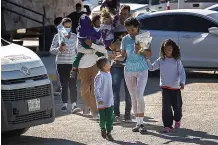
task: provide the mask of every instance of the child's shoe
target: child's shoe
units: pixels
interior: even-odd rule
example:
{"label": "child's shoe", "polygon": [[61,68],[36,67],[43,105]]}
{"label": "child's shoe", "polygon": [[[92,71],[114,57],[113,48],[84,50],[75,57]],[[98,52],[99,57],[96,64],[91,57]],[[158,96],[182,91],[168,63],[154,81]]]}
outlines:
{"label": "child's shoe", "polygon": [[176,129],[180,128],[181,124],[181,121],[177,121],[176,123],[175,121],[175,125],[174,128]]}
{"label": "child's shoe", "polygon": [[170,130],[172,130],[168,127],[164,127],[163,132],[164,133],[170,133]]}
{"label": "child's shoe", "polygon": [[101,131],[101,135],[105,140],[106,136],[106,129],[102,128]]}
{"label": "child's shoe", "polygon": [[133,128],[132,131],[133,132],[139,132],[140,126],[141,125],[135,125],[137,126]]}
{"label": "child's shoe", "polygon": [[106,139],[109,141],[114,141],[114,139],[111,134],[111,132],[108,132],[106,135]]}
{"label": "child's shoe", "polygon": [[142,124],[141,123],[139,130],[139,132],[143,135],[147,133],[147,131],[144,125]]}
{"label": "child's shoe", "polygon": [[64,105],[61,109],[62,112],[67,112],[67,107],[65,106]]}

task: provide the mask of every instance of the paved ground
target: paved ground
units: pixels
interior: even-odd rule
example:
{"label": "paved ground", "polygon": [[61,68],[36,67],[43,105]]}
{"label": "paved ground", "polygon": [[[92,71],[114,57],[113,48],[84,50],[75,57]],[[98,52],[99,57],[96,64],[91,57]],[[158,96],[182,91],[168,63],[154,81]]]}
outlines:
{"label": "paved ground", "polygon": [[[2,143],[4,145],[76,145],[91,144],[95,145],[112,144],[123,144],[130,145],[134,144],[141,145],[157,145],[164,144],[177,145],[181,144],[218,145],[218,74],[214,75],[207,72],[202,74],[203,73],[188,73],[187,80],[187,84],[184,91],[182,91],[183,101],[183,114],[182,127],[178,132],[167,134],[162,134],[159,132],[162,128],[161,113],[161,94],[158,86],[159,80],[158,76],[149,77],[148,85],[147,85],[144,98],[146,103],[145,112],[146,116],[144,120],[148,131],[148,135],[141,135],[138,133],[132,133],[131,128],[136,125],[132,123],[127,124],[125,123],[115,126],[112,134],[116,141],[112,143],[101,138],[99,128],[97,123],[89,118],[87,118],[77,115],[71,115],[70,113],[62,114],[59,110],[61,104],[60,97],[55,98],[57,118],[53,123],[39,126],[33,127],[21,137],[11,139],[4,139]],[[121,111],[124,111],[124,103],[122,98]]]}

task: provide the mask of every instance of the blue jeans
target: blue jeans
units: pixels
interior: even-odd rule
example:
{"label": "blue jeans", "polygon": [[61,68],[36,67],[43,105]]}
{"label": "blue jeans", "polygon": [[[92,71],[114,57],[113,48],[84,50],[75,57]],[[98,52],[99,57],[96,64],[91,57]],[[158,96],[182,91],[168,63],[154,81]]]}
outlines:
{"label": "blue jeans", "polygon": [[124,77],[124,66],[120,67],[118,67],[112,66],[111,69],[112,81],[112,85],[114,97],[114,115],[116,116],[120,116],[120,93],[121,81],[124,80],[125,97],[125,116],[129,116],[131,112],[132,105],[131,102],[131,98],[128,90],[126,84]]}

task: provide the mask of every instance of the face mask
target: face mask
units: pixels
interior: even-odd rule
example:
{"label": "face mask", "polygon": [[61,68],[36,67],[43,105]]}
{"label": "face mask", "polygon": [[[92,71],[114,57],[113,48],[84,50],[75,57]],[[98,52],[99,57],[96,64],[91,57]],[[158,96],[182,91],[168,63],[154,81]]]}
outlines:
{"label": "face mask", "polygon": [[71,32],[71,28],[66,28],[64,29],[68,32],[66,33],[69,33]]}
{"label": "face mask", "polygon": [[94,28],[98,33],[100,30],[100,28],[98,28],[94,27]]}

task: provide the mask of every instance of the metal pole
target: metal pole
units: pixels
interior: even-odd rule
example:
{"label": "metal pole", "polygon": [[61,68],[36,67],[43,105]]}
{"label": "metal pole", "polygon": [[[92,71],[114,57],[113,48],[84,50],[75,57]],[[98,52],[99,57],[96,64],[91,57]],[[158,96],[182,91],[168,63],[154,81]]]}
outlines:
{"label": "metal pole", "polygon": [[184,0],[178,0],[178,9],[183,9],[184,7]]}
{"label": "metal pole", "polygon": [[45,7],[43,5],[43,15],[44,13],[43,18],[43,51],[45,51],[46,50],[45,45]]}

